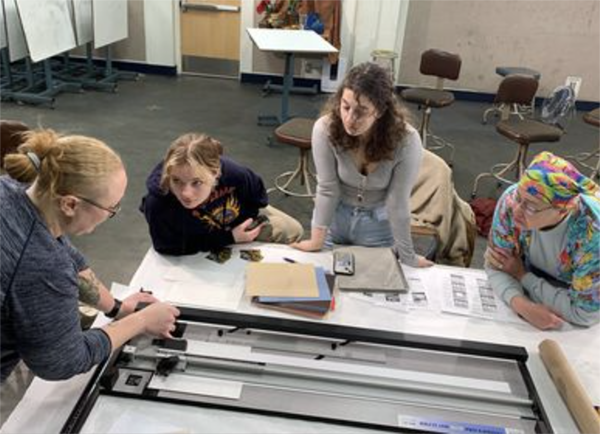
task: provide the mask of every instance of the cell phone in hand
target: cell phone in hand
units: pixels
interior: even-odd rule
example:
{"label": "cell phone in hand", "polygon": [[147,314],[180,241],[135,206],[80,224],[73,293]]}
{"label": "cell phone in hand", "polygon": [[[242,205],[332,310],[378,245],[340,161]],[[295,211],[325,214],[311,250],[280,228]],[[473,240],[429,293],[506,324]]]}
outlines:
{"label": "cell phone in hand", "polygon": [[261,224],[269,222],[269,220],[267,216],[263,215],[258,215],[246,229],[246,231],[250,231],[256,228]]}

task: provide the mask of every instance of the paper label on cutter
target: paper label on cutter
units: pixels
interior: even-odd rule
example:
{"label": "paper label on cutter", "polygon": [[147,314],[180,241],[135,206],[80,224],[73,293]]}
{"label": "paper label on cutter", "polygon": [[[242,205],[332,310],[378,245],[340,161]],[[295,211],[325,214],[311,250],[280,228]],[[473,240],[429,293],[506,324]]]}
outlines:
{"label": "paper label on cutter", "polygon": [[230,399],[239,399],[242,392],[243,383],[241,382],[224,380],[213,378],[179,374],[174,373],[166,377],[155,375],[148,386],[148,388],[162,390],[170,392],[178,392],[190,394],[211,396]]}
{"label": "paper label on cutter", "polygon": [[440,419],[435,419],[398,415],[398,425],[399,427],[430,432],[453,434],[525,434],[523,430],[490,425],[476,424],[464,422],[448,421]]}

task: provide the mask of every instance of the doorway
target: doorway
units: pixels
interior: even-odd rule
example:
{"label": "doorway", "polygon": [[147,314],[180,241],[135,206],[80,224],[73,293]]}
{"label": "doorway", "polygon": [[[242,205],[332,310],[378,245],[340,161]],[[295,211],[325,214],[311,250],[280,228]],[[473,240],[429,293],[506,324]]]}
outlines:
{"label": "doorway", "polygon": [[237,79],[239,75],[240,63],[240,34],[241,0],[182,0],[180,9],[181,29],[182,72],[186,73],[233,78]]}

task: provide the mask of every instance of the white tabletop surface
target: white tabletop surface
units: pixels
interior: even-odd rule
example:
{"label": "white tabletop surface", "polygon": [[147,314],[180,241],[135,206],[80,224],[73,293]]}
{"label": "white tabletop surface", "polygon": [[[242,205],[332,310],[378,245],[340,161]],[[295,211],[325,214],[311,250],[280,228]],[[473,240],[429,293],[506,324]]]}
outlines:
{"label": "white tabletop surface", "polygon": [[[555,432],[560,433],[576,432],[576,427],[540,359],[537,346],[545,338],[557,340],[596,405],[600,400],[600,335],[598,327],[583,329],[568,326],[559,331],[542,332],[524,322],[520,324],[504,323],[470,317],[431,312],[399,312],[365,303],[340,293],[336,298],[336,309],[323,321],[334,323],[417,334],[520,346],[526,347],[530,355],[527,365]],[[76,402],[90,373],[66,381],[52,383],[35,379],[22,401],[2,428],[1,433],[43,432],[58,432]],[[201,270],[208,262],[204,254],[182,258],[162,256],[150,249],[134,276],[130,285],[131,292],[142,287],[152,290],[157,297],[163,296],[173,283],[168,278],[174,271],[194,263]],[[331,253],[305,254],[284,246],[268,245],[275,254],[326,266],[331,263]],[[232,416],[236,419],[242,417],[249,422],[238,426],[254,427],[255,430],[241,429],[235,432],[267,432],[274,428],[265,416],[247,414]],[[246,313],[293,318],[297,317],[253,306],[248,297],[243,296],[237,310]],[[212,418],[217,423],[223,419],[222,411],[203,409],[207,418]],[[233,257],[239,257],[239,247],[235,247]],[[453,273],[460,273],[461,268],[454,268]],[[101,315],[99,321],[107,321]],[[250,248],[246,244],[241,248]]]}
{"label": "white tabletop surface", "polygon": [[260,51],[268,51],[290,53],[300,53],[321,54],[338,53],[337,49],[315,32],[311,30],[290,30],[276,29],[254,28],[247,28],[247,32],[254,43]]}

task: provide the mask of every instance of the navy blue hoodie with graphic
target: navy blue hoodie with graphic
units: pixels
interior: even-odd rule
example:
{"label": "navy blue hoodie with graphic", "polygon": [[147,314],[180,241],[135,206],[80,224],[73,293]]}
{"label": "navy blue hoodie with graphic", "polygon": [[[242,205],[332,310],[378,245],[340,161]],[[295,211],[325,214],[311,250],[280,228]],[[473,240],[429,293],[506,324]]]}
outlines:
{"label": "navy blue hoodie with graphic", "polygon": [[166,193],[160,189],[160,180],[162,175],[163,163],[158,164],[148,178],[146,183],[148,192],[142,200],[140,209],[144,214],[149,225],[150,233],[155,250],[161,254],[174,255],[188,255],[203,251],[212,251],[235,243],[232,232],[234,228],[249,218],[256,218],[259,209],[268,206],[268,197],[262,179],[249,169],[240,165],[226,157],[221,157],[221,175],[218,182],[208,199],[196,209],[186,209],[170,191]]}

